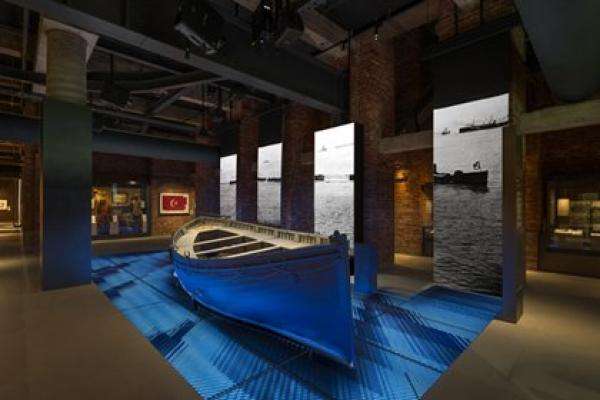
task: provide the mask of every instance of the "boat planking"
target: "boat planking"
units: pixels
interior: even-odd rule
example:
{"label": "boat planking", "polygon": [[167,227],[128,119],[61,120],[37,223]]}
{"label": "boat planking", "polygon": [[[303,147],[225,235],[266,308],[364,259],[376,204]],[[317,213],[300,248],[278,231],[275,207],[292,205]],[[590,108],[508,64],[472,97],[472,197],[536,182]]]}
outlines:
{"label": "boat planking", "polygon": [[171,254],[175,270],[174,276],[183,290],[196,302],[227,317],[264,328],[298,342],[316,352],[352,368],[355,364],[355,351],[354,344],[347,242],[333,238],[213,217],[200,217],[185,225],[174,234]]}

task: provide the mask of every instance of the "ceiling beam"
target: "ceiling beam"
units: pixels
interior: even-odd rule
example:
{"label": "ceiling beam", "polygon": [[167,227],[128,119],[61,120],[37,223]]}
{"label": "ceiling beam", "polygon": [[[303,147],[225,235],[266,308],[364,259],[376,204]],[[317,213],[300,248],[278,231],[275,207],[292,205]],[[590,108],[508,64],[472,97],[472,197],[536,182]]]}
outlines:
{"label": "ceiling beam", "polygon": [[[307,1],[297,9],[303,21],[304,29],[301,39],[320,50],[324,50],[341,41],[347,37],[347,32],[340,26],[317,11],[316,7],[318,3]],[[232,0],[237,4],[253,12],[260,3],[260,0]],[[330,52],[327,56],[336,57],[343,57],[346,52],[341,46]]]}
{"label": "ceiling beam", "polygon": [[[341,41],[347,38],[348,34],[344,29],[317,11],[315,7],[308,4],[298,10],[304,22],[304,32],[301,38],[305,41],[312,44],[319,50],[324,50]],[[335,58],[343,57],[347,52],[347,47],[337,46],[332,48],[328,55]]]}
{"label": "ceiling beam", "polygon": [[233,0],[234,2],[247,9],[253,12],[258,6],[260,4],[260,0]]}
{"label": "ceiling beam", "polygon": [[453,0],[453,1],[459,9],[464,10],[474,9],[477,5],[478,7],[482,1],[483,0]]}
{"label": "ceiling beam", "polygon": [[[136,31],[121,26],[123,19],[118,9],[107,13],[102,2],[91,2],[83,0],[71,0],[69,6],[53,0],[6,0],[9,2],[30,9],[55,20],[109,39],[116,45],[122,43],[155,55],[235,81],[327,112],[339,113],[344,111],[345,90],[335,71],[311,63],[279,49],[268,47],[259,51],[250,45],[249,33],[232,24],[227,22],[223,30],[227,43],[226,47],[217,56],[209,57],[201,54],[194,48],[188,56],[181,47],[181,40],[170,24],[165,24],[164,21],[174,21],[177,10],[175,3],[158,0],[149,0],[144,2],[144,7],[154,10],[152,14],[146,12],[135,25]],[[163,23],[159,24],[151,18],[159,16]]]}
{"label": "ceiling beam", "polygon": [[566,130],[576,128],[590,126],[600,126],[600,100],[591,100],[588,101],[546,108],[528,113],[525,113],[520,116],[520,123],[518,132],[524,135]]}
{"label": "ceiling beam", "polygon": [[150,80],[122,82],[116,82],[123,87],[133,92],[143,93],[144,92],[151,92],[159,90],[169,90],[186,88],[197,85],[222,81],[222,78],[213,74],[200,71],[193,72],[180,74]]}
{"label": "ceiling beam", "polygon": [[[115,83],[123,88],[135,93],[144,93],[193,87],[202,84],[218,82],[222,80],[220,77],[200,71],[190,73],[180,74],[148,79],[121,80],[129,75],[124,75],[117,73],[113,76]],[[23,70],[0,65],[0,77],[38,85],[45,86],[46,78],[46,74],[39,72],[23,71]],[[88,75],[88,90],[98,90],[107,80],[111,79],[110,73],[89,72]],[[156,76],[155,73],[139,73],[143,78],[145,74],[148,76]]]}
{"label": "ceiling beam", "polygon": [[[155,126],[189,133],[196,133],[200,130],[197,126],[144,115],[130,112],[103,109],[90,104],[90,109],[97,115],[103,115],[136,122],[147,124],[151,126]],[[29,93],[18,90],[0,87],[0,95],[2,95],[18,97],[37,102],[41,102],[45,99],[45,95],[38,93]]]}
{"label": "ceiling beam", "polygon": [[149,107],[146,114],[151,116],[158,114],[163,110],[171,105],[190,90],[193,86],[186,87],[180,88],[171,93],[166,94],[160,98]]}
{"label": "ceiling beam", "polygon": [[22,63],[22,69],[26,71],[27,65],[28,46],[29,36],[29,23],[30,17],[28,8],[23,8],[22,35],[21,55]]}

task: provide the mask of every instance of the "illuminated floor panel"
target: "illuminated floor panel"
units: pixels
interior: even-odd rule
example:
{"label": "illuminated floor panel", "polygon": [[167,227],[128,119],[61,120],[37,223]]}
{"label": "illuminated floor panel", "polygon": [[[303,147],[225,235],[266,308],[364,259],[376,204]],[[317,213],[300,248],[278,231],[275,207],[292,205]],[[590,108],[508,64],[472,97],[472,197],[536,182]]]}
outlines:
{"label": "illuminated floor panel", "polygon": [[496,298],[463,293],[439,287],[432,287],[413,297],[407,298],[387,293],[379,293],[369,296],[353,294],[353,312],[357,353],[357,366],[354,371],[312,354],[302,346],[272,333],[226,319],[203,308],[194,309],[186,295],[173,285],[168,252],[97,258],[93,262],[93,278],[95,283],[196,391],[206,399],[247,400],[297,399],[308,400],[332,399],[383,400],[419,399],[489,323],[500,309],[500,301]]}

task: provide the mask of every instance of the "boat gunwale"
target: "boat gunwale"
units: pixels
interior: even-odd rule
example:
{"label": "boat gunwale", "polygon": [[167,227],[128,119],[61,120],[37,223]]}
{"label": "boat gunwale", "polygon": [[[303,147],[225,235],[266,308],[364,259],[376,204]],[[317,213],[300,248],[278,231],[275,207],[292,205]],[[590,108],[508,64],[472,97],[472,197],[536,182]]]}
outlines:
{"label": "boat gunwale", "polygon": [[232,220],[228,217],[199,216],[185,224],[175,231],[173,235],[171,247],[177,254],[180,247],[176,242],[192,229],[204,225],[220,226],[224,228],[230,228],[250,231],[262,235],[269,236],[275,239],[283,240],[303,244],[307,247],[314,245],[328,244],[330,241],[328,237],[314,233],[309,233],[250,223]]}
{"label": "boat gunwale", "polygon": [[296,260],[301,260],[314,257],[331,255],[334,256],[345,250],[345,246],[335,243],[330,244],[316,245],[296,248],[294,249],[284,249],[287,251],[276,254],[250,254],[237,257],[227,258],[215,258],[207,259],[187,257],[173,251],[173,258],[177,263],[177,268],[184,268],[192,270],[230,269],[237,269],[241,268],[245,269],[265,267],[265,264],[273,264]]}

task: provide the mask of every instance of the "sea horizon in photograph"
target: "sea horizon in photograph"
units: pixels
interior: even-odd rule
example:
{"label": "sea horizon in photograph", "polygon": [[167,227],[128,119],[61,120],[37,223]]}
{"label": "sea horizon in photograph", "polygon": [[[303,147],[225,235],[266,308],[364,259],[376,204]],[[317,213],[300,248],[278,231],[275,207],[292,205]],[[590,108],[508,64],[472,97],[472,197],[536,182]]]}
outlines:
{"label": "sea horizon in photograph", "polygon": [[281,173],[282,143],[279,143],[258,148],[258,169],[257,196],[258,200],[257,217],[257,221],[262,224],[277,226],[281,225],[281,218],[280,214],[281,206]]}
{"label": "sea horizon in photograph", "polygon": [[[434,114],[434,162],[437,174],[434,185],[434,281],[453,287],[500,296],[502,288],[502,127],[469,130],[460,132],[461,127],[487,124],[490,120],[503,121],[508,112],[508,95],[500,96],[436,110]],[[461,171],[467,178],[460,182],[461,175],[455,171]],[[453,182],[451,176],[458,176]]]}
{"label": "sea horizon in photograph", "polygon": [[[349,124],[315,133],[315,196],[314,209],[315,217],[314,232],[328,236],[336,230],[347,235],[351,245],[354,239],[354,182],[351,178],[354,172],[354,124]],[[258,149],[257,218],[259,223],[275,226],[280,226],[282,143],[262,147]],[[236,203],[236,171],[237,155],[221,157],[220,186],[220,214],[235,219]]]}
{"label": "sea horizon in photograph", "polygon": [[229,217],[232,219],[236,219],[236,186],[235,182],[237,173],[237,155],[233,154],[225,157],[221,157],[220,164],[220,215]]}
{"label": "sea horizon in photograph", "polygon": [[354,174],[354,124],[348,124],[321,131],[315,132],[315,153],[314,158],[315,174],[318,178],[315,182],[315,232],[328,236],[337,230],[341,233],[347,235],[352,246],[354,241],[354,181],[349,178]]}

